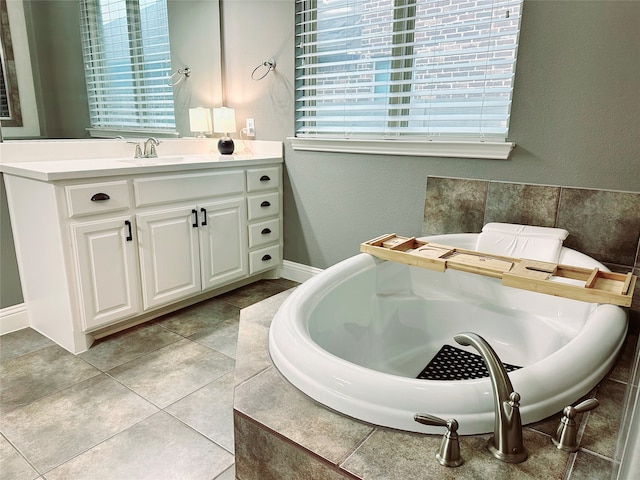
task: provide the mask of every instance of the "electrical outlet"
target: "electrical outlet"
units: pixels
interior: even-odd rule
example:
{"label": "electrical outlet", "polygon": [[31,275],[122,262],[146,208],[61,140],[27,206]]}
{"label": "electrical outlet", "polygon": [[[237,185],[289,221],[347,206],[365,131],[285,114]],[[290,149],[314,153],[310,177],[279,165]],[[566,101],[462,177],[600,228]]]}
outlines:
{"label": "electrical outlet", "polygon": [[255,136],[255,122],[253,118],[247,118],[246,121],[246,134],[251,137]]}

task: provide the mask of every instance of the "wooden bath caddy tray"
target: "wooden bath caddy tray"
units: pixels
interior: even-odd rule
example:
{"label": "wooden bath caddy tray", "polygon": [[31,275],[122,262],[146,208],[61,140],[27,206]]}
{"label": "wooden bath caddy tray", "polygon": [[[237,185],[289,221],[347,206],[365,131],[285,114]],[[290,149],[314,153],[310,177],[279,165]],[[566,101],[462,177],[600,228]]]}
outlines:
{"label": "wooden bath caddy tray", "polygon": [[[637,278],[630,273],[625,274],[604,272],[596,268],[591,269],[553,263],[495,255],[418,240],[414,237],[403,237],[392,234],[385,234],[361,244],[360,250],[385,260],[389,260],[436,271],[443,272],[448,268],[502,279],[502,285],[593,303],[606,303],[629,307],[631,303]],[[553,281],[551,277],[562,277],[571,279],[572,283],[562,283],[562,281]]]}

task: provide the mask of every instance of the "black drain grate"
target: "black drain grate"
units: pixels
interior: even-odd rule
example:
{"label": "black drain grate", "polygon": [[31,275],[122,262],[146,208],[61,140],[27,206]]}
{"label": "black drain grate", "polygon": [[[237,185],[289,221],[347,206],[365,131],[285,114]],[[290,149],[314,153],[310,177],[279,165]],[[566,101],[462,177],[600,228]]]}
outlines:
{"label": "black drain grate", "polygon": [[[490,376],[481,356],[449,345],[444,345],[435,356],[416,378],[430,380],[461,380],[476,379]],[[508,364],[503,364],[508,373],[521,367]]]}

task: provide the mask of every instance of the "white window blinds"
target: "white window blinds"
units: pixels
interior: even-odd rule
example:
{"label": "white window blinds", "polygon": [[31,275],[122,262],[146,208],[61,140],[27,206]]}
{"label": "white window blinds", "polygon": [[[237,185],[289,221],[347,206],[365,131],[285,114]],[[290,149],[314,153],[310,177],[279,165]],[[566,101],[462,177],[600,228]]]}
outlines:
{"label": "white window blinds", "polygon": [[92,129],[115,131],[175,131],[173,89],[169,82],[171,70],[166,0],[80,0],[82,43],[87,89]]}
{"label": "white window blinds", "polygon": [[361,138],[459,139],[504,141],[507,136],[519,31],[522,0],[297,0],[296,21],[296,133],[297,137],[330,138]]}

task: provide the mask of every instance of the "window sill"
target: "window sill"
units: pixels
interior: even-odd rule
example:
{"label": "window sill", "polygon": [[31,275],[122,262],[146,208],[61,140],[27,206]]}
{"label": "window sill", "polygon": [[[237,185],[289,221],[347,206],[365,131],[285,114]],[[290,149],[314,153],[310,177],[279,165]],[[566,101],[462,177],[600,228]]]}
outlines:
{"label": "window sill", "polygon": [[395,155],[458,158],[493,159],[507,160],[516,143],[508,142],[484,141],[452,141],[440,140],[426,141],[392,140],[337,139],[329,139],[289,137],[293,149],[297,151],[309,151],[351,153]]}
{"label": "window sill", "polygon": [[142,130],[140,129],[130,129],[108,128],[86,128],[92,138],[107,138],[111,139],[119,137],[128,138],[145,138],[151,136],[167,138],[178,138],[179,134],[173,131],[149,129]]}

